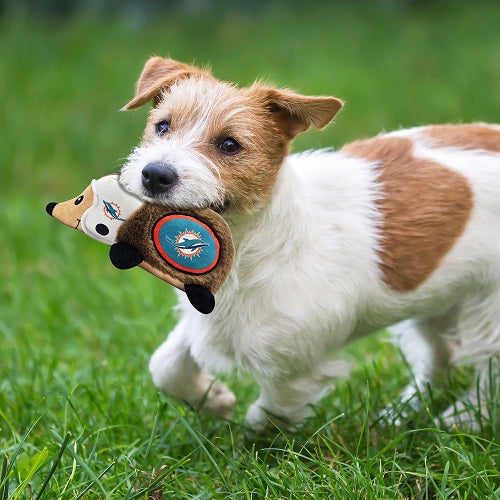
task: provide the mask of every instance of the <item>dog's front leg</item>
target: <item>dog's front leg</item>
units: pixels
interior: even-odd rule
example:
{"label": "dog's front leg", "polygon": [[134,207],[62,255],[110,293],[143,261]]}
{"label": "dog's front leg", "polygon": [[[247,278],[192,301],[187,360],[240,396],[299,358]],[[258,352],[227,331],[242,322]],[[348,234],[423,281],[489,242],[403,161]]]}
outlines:
{"label": "dog's front leg", "polygon": [[274,379],[259,377],[261,389],[259,397],[250,407],[246,416],[246,424],[256,432],[261,432],[272,428],[276,425],[283,429],[294,430],[297,424],[310,415],[313,404],[317,403],[332,386],[335,379],[347,376],[349,371],[349,364],[341,360],[327,360],[322,363],[305,375],[294,376],[287,378],[281,377]]}
{"label": "dog's front leg", "polygon": [[189,347],[186,343],[185,329],[188,328],[188,321],[185,317],[178,324],[152,356],[149,367],[155,385],[167,395],[184,402],[201,411],[214,414],[222,418],[230,418],[236,401],[234,394],[223,384],[216,381],[208,374],[203,372],[191,355]]}

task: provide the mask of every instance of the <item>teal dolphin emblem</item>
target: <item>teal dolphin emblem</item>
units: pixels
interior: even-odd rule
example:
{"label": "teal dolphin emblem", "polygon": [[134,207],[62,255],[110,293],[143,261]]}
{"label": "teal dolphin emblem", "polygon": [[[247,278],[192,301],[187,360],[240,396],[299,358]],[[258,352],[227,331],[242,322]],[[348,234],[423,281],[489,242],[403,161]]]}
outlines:
{"label": "teal dolphin emblem", "polygon": [[113,204],[103,200],[103,202],[105,207],[105,211],[109,216],[109,217],[119,221],[125,221],[125,219],[119,217],[119,212],[118,214],[117,210]]}

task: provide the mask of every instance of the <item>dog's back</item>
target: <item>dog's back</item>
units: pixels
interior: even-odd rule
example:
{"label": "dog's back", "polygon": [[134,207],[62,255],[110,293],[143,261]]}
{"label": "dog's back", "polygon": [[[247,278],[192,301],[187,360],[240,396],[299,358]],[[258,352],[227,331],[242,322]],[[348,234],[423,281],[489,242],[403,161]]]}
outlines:
{"label": "dog's back", "polygon": [[[425,127],[397,132],[350,144],[338,152],[322,151],[292,155],[283,167],[268,206],[239,242],[233,280],[220,291],[219,300],[220,309],[206,320],[206,336],[198,331],[192,340],[196,351],[208,356],[211,345],[217,345],[217,352],[230,360],[235,356],[248,367],[257,361],[250,358],[272,348],[280,352],[265,356],[276,370],[283,369],[275,361],[277,357],[297,369],[307,366],[323,353],[347,341],[409,317],[439,315],[457,303],[474,288],[483,288],[497,282],[500,260],[500,175],[499,130],[488,125],[447,127]],[[467,130],[473,135],[470,146],[458,147],[455,136]],[[273,369],[261,360],[258,367],[263,370]],[[445,130],[451,130],[449,142],[443,136]],[[302,346],[290,351],[289,345]]]}

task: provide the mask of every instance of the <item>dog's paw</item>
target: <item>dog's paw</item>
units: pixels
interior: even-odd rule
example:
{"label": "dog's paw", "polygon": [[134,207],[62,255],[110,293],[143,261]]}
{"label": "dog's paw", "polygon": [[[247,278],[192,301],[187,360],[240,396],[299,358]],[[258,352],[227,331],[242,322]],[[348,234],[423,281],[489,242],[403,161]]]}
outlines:
{"label": "dog's paw", "polygon": [[246,414],[245,423],[250,430],[257,434],[268,434],[270,431],[274,433],[279,429],[294,432],[296,429],[296,425],[292,422],[284,417],[275,415],[263,408],[256,402],[250,406]]}
{"label": "dog's paw", "polygon": [[223,419],[230,419],[233,413],[236,402],[236,396],[223,384],[218,382],[214,382],[199,406],[200,412],[216,416]]}
{"label": "dog's paw", "polygon": [[245,419],[245,424],[253,431],[258,433],[263,432],[269,427],[270,422],[269,422],[267,413],[258,405],[255,403],[249,407]]}

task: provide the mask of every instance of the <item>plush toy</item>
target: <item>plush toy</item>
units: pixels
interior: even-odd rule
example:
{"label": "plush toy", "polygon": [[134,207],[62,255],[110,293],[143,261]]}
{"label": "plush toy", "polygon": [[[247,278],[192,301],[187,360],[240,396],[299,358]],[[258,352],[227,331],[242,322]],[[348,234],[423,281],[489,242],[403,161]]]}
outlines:
{"label": "plush toy", "polygon": [[109,254],[111,262],[119,269],[126,269],[138,266],[185,292],[193,306],[199,311],[206,314],[210,313],[215,305],[214,295],[226,280],[233,264],[234,248],[229,227],[221,216],[209,209],[189,210],[174,210],[164,206],[144,202],[123,190],[119,184],[117,175],[110,175],[93,181],[78,197],[62,203],[49,203],[46,208],[47,212],[61,222],[83,232],[92,238],[111,246]]}

